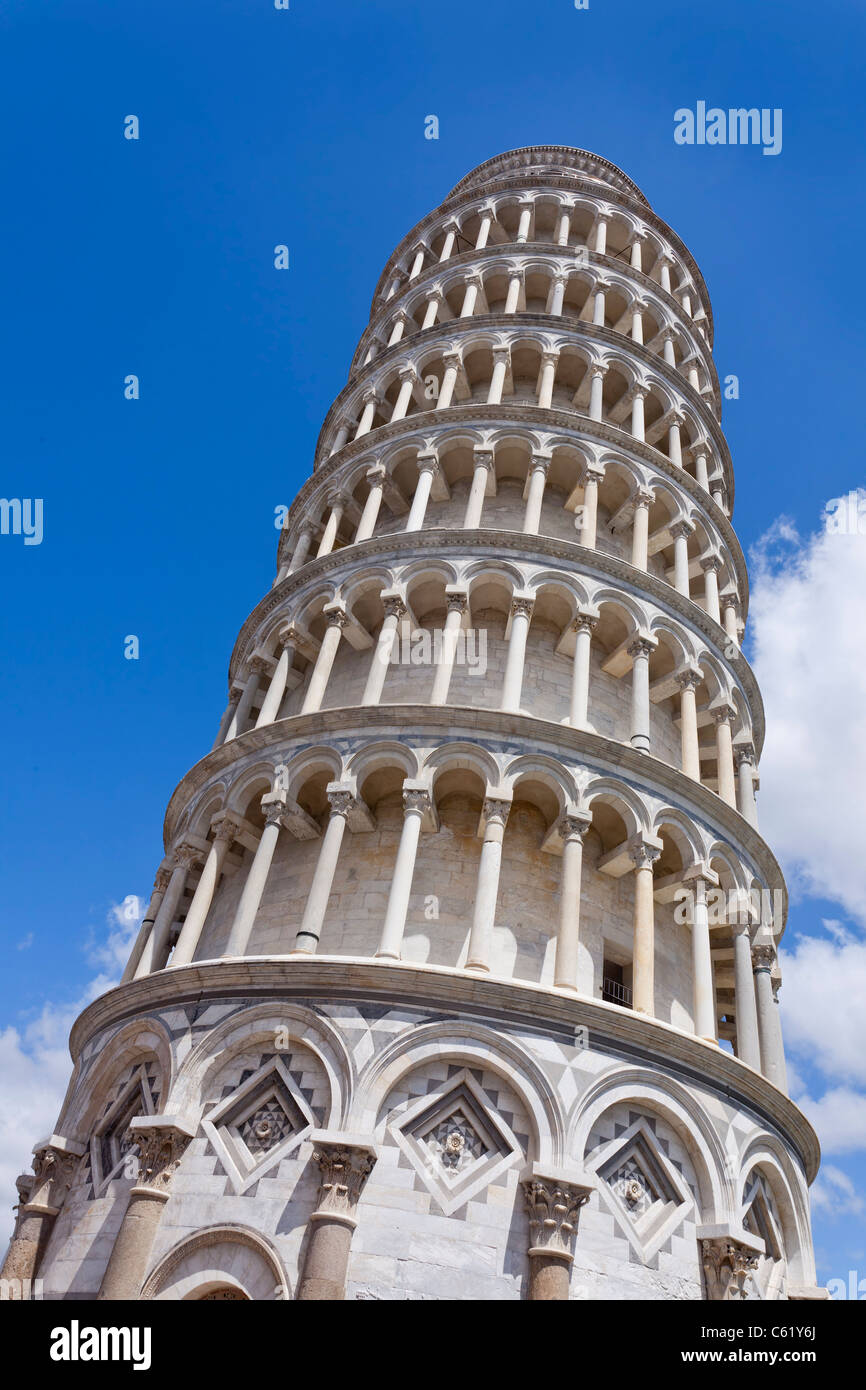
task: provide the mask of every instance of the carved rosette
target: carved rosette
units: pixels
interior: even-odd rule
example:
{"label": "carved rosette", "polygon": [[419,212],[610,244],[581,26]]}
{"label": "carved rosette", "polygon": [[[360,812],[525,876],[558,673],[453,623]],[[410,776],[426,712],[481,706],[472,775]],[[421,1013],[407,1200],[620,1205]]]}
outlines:
{"label": "carved rosette", "polygon": [[332,1217],[354,1225],[357,1204],[364,1186],[376,1161],[376,1154],[371,1148],[361,1145],[342,1144],[337,1142],[321,1142],[315,1146],[313,1157],[319,1167],[321,1175],[318,1204],[315,1214],[317,1218]]}
{"label": "carved rosette", "polygon": [[530,1224],[530,1254],[542,1254],[571,1262],[573,1258],[573,1246],[578,1227],[579,1213],[591,1194],[591,1189],[577,1184],[534,1177],[523,1181],[524,1196]]}
{"label": "carved rosette", "polygon": [[706,1280],[707,1298],[711,1301],[743,1301],[747,1298],[746,1285],[757,1267],[758,1255],[748,1247],[733,1239],[724,1237],[701,1240],[702,1261]]}

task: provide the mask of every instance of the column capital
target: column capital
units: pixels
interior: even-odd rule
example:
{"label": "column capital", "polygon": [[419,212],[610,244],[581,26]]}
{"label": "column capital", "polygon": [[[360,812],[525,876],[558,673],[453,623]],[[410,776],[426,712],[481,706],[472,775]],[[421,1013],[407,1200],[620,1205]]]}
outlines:
{"label": "column capital", "polygon": [[411,813],[418,814],[425,820],[429,822],[431,818],[435,818],[435,806],[430,789],[403,785],[402,797],[404,815]]}
{"label": "column capital", "polygon": [[557,824],[557,829],[561,838],[565,842],[576,839],[583,841],[592,824],[591,815],[587,812],[564,812]]}
{"label": "column capital", "polygon": [[403,618],[408,611],[406,603],[401,595],[392,593],[382,593],[382,598],[385,616],[387,618],[396,617],[398,620]]}
{"label": "column capital", "polygon": [[541,356],[541,361],[542,365],[556,365],[559,359],[560,353],[560,349],[547,348],[542,351]]}
{"label": "column capital", "polygon": [[194,1132],[192,1128],[175,1116],[151,1116],[134,1117],[127,1132],[138,1146],[139,1156],[137,1187],[146,1189],[149,1194],[158,1195],[167,1200],[175,1174]]}
{"label": "column capital", "polygon": [[510,359],[510,346],[507,344],[504,345],[500,344],[494,346],[491,350],[494,363],[503,361],[507,364]]}
{"label": "column capital", "polygon": [[694,524],[681,518],[669,528],[670,533],[674,540],[683,538],[687,538],[693,534],[695,530]]}
{"label": "column capital", "polygon": [[384,464],[377,461],[368,468],[365,473],[365,479],[370,483],[371,487],[378,485],[386,480],[387,476],[387,470]]}
{"label": "column capital", "polygon": [[543,472],[546,478],[552,459],[551,455],[536,451],[531,452],[530,469],[533,471]]}
{"label": "column capital", "polygon": [[439,467],[438,455],[433,450],[425,450],[418,453],[416,460],[416,464],[419,475],[425,471],[435,475],[438,471]]}
{"label": "column capital", "polygon": [[30,1212],[40,1212],[54,1216],[61,1208],[71,1186],[84,1147],[53,1136],[52,1139],[35,1147],[32,1165],[33,1175],[21,1175],[29,1180],[26,1187],[26,1192],[19,1189],[24,1204]]}
{"label": "column capital", "polygon": [[769,943],[764,942],[752,945],[751,951],[754,973],[766,972],[770,973],[776,963],[777,957],[775,946]]}
{"label": "column capital", "polygon": [[639,657],[644,657],[648,658],[656,649],[658,645],[657,641],[646,634],[641,635],[637,635],[628,645],[626,649],[629,656],[631,656],[633,661]]}
{"label": "column capital", "polygon": [[594,632],[598,626],[599,618],[597,614],[581,611],[578,612],[570,623],[570,628],[576,634],[582,631]]}
{"label": "column capital", "polygon": [[575,1181],[562,1174],[546,1171],[541,1165],[533,1164],[528,1176],[521,1179],[530,1228],[530,1255],[538,1254],[572,1263],[574,1240],[577,1233],[580,1209],[588,1202],[594,1188],[590,1175],[580,1175],[581,1181]]}
{"label": "column capital", "polygon": [[176,862],[176,866],[182,866],[190,871],[203,862],[205,854],[201,847],[188,841],[183,841],[174,849],[174,855]]}
{"label": "column capital", "polygon": [[492,822],[505,827],[512,804],[512,800],[488,795],[483,799],[481,818],[484,826]]}
{"label": "column capital", "polygon": [[494,467],[494,451],[489,448],[481,446],[475,446],[473,449],[473,459],[475,468],[483,468],[489,471]]}
{"label": "column capital", "polygon": [[722,702],[709,708],[709,712],[714,721],[717,726],[725,723],[729,723],[736,717],[736,709],[730,703]]}
{"label": "column capital", "polygon": [[319,1169],[320,1181],[317,1206],[310,1219],[333,1219],[354,1228],[356,1221],[355,1213],[361,1193],[378,1156],[378,1152],[372,1141],[365,1140],[359,1141],[353,1136],[342,1137],[329,1131],[314,1131],[311,1137],[314,1145],[313,1158]]}
{"label": "column capital", "polygon": [[636,510],[639,507],[649,507],[653,503],[655,495],[652,490],[646,487],[638,487],[632,495],[631,500]]}
{"label": "column capital", "polygon": [[521,595],[512,597],[510,613],[512,618],[519,616],[524,616],[531,619],[535,601],[534,596]]}
{"label": "column capital", "polygon": [[446,367],[453,367],[459,370],[462,366],[462,354],[457,348],[447,350],[442,353],[442,360]]}
{"label": "column capital", "polygon": [[742,742],[734,745],[734,756],[738,766],[745,764],[756,766],[756,756],[755,747],[752,742]]}
{"label": "column capital", "polygon": [[467,591],[451,591],[450,593],[446,587],[446,606],[447,612],[458,612],[462,615],[468,610],[469,604],[469,595]]}
{"label": "column capital", "polygon": [[591,376],[604,378],[609,368],[609,362],[601,361],[591,363],[590,370]]}
{"label": "column capital", "polygon": [[240,819],[225,811],[217,814],[211,822],[214,832],[213,843],[224,841],[231,845],[241,828]]}
{"label": "column capital", "polygon": [[601,484],[604,480],[606,474],[604,466],[596,463],[591,463],[586,466],[582,475],[581,482],[584,487],[590,482],[597,484]]}
{"label": "column capital", "polygon": [[341,629],[345,627],[349,620],[349,616],[344,607],[339,604],[327,604],[323,610],[327,623],[328,627],[337,627]]}
{"label": "column capital", "polygon": [[651,868],[660,856],[662,847],[660,842],[655,842],[647,837],[638,835],[629,842],[628,852],[636,870]]}
{"label": "column capital", "polygon": [[711,571],[719,573],[723,567],[723,559],[717,554],[713,553],[700,559],[700,564],[705,573]]}
{"label": "column capital", "polygon": [[401,383],[409,382],[414,385],[418,383],[419,379],[415,367],[410,364],[405,364],[398,368],[398,377]]}
{"label": "column capital", "polygon": [[250,659],[248,663],[248,669],[251,675],[261,676],[267,673],[268,669],[268,664],[267,660],[263,655],[255,654]]}
{"label": "column capital", "polygon": [[675,680],[677,685],[681,691],[690,690],[694,690],[701,684],[704,679],[703,672],[697,666],[686,666],[675,673]]}
{"label": "column capital", "polygon": [[706,1279],[708,1301],[742,1301],[746,1299],[745,1285],[756,1269],[763,1242],[752,1245],[731,1236],[717,1236],[700,1240],[701,1257]]}
{"label": "column capital", "polygon": [[169,867],[161,866],[156,871],[153,888],[154,892],[164,893],[168,887],[171,876],[171,870]]}

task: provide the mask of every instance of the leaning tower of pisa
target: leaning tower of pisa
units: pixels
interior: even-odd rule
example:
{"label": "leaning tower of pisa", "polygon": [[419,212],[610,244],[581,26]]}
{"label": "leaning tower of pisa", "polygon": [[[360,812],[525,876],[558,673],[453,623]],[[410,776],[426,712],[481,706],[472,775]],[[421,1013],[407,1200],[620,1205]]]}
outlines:
{"label": "leaning tower of pisa", "polygon": [[731,521],[735,481],[723,432],[709,298],[694,258],[621,169],[586,151],[542,145],[494,157],[467,175],[389,256],[347,378],[323,424],[311,473],[284,520],[274,583],[242,627],[229,666],[229,700],[215,742],[172,793],[151,903],[121,984],[87,1006],[72,1031],[74,1073],[55,1132],[36,1146],[32,1173],[24,1175],[5,1275],[39,1279],[50,1299],[814,1299],[808,1192],[820,1157],[814,1131],[786,1094],[776,955],[787,907],[781,870],[758,828],[755,795],[764,726],[760,693],[740,645],[749,606],[746,567]]}

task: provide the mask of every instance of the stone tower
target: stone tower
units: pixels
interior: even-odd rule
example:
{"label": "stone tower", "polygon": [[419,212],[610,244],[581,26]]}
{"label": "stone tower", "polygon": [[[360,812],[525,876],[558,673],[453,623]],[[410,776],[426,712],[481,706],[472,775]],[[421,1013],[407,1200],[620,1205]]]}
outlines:
{"label": "stone tower", "polygon": [[21,1201],[6,1276],[41,1277],[45,1298],[711,1299],[816,1297],[807,1192],[819,1164],[815,1133],[786,1095],[776,951],[787,911],[783,876],[756,823],[755,792],[764,725],[760,692],[740,646],[749,593],[744,559],[731,523],[735,481],[721,420],[709,297],[694,258],[622,170],[585,150],[540,146],[503,154],[480,165],[404,238],[386,263],[347,380],[324,421],[312,469],[281,530],[276,581],[242,627],[229,666],[229,702],[212,749],[183,778],[169,801],[154,894],[121,984],[87,1007],[72,1031],[73,1077],[57,1126],[19,1182]]}

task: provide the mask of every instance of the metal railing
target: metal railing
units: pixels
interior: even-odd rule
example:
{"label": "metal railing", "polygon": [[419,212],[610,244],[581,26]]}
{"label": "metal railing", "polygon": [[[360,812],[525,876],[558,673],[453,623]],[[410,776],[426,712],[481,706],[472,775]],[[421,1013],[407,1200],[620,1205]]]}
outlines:
{"label": "metal railing", "polygon": [[602,997],[603,1001],[630,1008],[632,1007],[632,991],[620,982],[604,977],[602,984]]}

